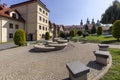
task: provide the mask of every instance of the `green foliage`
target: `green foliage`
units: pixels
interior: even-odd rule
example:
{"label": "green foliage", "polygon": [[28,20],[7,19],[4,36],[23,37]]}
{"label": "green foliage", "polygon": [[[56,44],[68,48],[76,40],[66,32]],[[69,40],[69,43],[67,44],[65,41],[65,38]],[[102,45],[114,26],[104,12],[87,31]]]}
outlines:
{"label": "green foliage", "polygon": [[76,29],[72,29],[70,32],[70,36],[72,37],[76,36],[77,30]]}
{"label": "green foliage", "polygon": [[104,74],[106,75],[99,80],[120,80],[120,49],[109,49],[110,52],[112,56],[112,64],[113,64],[109,71],[108,70],[107,74]]}
{"label": "green foliage", "polygon": [[105,12],[102,16],[101,23],[106,24],[111,24],[116,20],[120,20],[120,2],[117,0],[116,0],[112,3],[114,4],[110,6]]}
{"label": "green foliage", "polygon": [[66,33],[64,32],[60,32],[59,36],[63,38],[67,37],[66,36]]}
{"label": "green foliage", "polygon": [[96,26],[94,24],[91,30],[91,34],[95,34],[96,32]]}
{"label": "green foliage", "polygon": [[98,27],[97,30],[97,34],[98,36],[102,35],[102,27]]}
{"label": "green foliage", "polygon": [[50,40],[50,36],[49,32],[46,32],[45,35],[45,40]]}
{"label": "green foliage", "polygon": [[113,25],[112,29],[112,33],[113,37],[117,38],[118,41],[120,37],[120,20],[116,20]]}
{"label": "green foliage", "polygon": [[14,42],[15,44],[20,46],[25,45],[26,41],[26,35],[24,30],[20,29],[18,29],[15,33],[14,38]]}
{"label": "green foliage", "polygon": [[82,31],[80,30],[77,31],[78,36],[81,36],[82,35]]}
{"label": "green foliage", "polygon": [[88,25],[87,24],[83,27],[85,27],[85,31],[86,31],[90,30],[88,29]]}
{"label": "green foliage", "polygon": [[111,26],[108,31],[111,35],[112,32],[112,26]]}

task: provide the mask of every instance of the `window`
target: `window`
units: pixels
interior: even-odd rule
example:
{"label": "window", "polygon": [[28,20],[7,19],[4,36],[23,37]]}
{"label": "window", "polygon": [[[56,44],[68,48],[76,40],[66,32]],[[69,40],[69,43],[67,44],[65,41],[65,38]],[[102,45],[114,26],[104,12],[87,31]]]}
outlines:
{"label": "window", "polygon": [[13,33],[9,33],[9,38],[13,38]]}
{"label": "window", "polygon": [[40,31],[41,30],[41,26],[39,26]]}
{"label": "window", "polygon": [[42,10],[43,9],[39,8],[39,11],[42,12]]}
{"label": "window", "polygon": [[43,25],[43,29],[44,31],[44,27]]}
{"label": "window", "polygon": [[19,29],[19,25],[16,24],[15,27],[15,29]]}
{"label": "window", "polygon": [[47,24],[47,19],[46,22]]}
{"label": "window", "polygon": [[47,27],[46,30],[47,32]]}
{"label": "window", "polygon": [[16,14],[14,13],[13,12],[12,17],[16,19]]}
{"label": "window", "polygon": [[48,15],[46,11],[46,17]]}
{"label": "window", "polygon": [[45,22],[45,19],[43,17],[43,22]]}
{"label": "window", "polygon": [[11,29],[13,29],[13,24],[11,22],[9,25],[10,30]]}
{"label": "window", "polygon": [[40,22],[42,19],[40,15],[39,18]]}
{"label": "window", "polygon": [[43,14],[45,14],[45,11],[43,9]]}

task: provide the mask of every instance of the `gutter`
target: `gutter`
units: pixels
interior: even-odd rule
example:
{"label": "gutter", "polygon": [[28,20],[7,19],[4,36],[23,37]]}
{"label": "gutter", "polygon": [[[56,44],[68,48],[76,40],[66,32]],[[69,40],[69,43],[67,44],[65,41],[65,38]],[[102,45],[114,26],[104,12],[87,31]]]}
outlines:
{"label": "gutter", "polygon": [[2,16],[1,18],[1,22],[0,26],[1,30],[1,38],[0,43],[2,43]]}

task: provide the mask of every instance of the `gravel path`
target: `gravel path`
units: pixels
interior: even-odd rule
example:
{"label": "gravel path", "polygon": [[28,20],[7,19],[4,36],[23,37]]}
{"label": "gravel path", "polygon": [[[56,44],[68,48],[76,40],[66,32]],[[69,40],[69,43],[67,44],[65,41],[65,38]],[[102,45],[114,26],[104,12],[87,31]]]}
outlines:
{"label": "gravel path", "polygon": [[66,80],[68,79],[65,79],[69,77],[67,68],[66,67],[66,63],[74,61],[81,61],[81,62],[89,67],[90,67],[90,72],[88,75],[89,80],[91,80],[105,69],[104,67],[94,62],[95,60],[95,56],[93,55],[93,51],[98,50],[98,46],[94,44],[89,43],[85,44],[81,44],[80,42],[76,43],[69,43],[69,44],[64,50],[51,52],[47,53],[38,53],[32,52],[29,50],[33,48],[33,45],[28,46],[26,47],[22,47],[16,48],[0,51],[0,80]]}

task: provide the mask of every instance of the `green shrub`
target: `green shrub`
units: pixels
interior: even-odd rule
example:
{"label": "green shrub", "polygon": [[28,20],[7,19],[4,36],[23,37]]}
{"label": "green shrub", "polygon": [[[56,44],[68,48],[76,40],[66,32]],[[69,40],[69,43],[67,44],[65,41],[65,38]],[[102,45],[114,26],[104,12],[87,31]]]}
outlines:
{"label": "green shrub", "polygon": [[20,29],[18,29],[15,33],[14,38],[14,42],[15,44],[20,46],[25,45],[26,41],[26,35],[24,30]]}
{"label": "green shrub", "polygon": [[120,35],[120,20],[116,20],[113,25],[112,29],[112,33],[113,37],[117,38],[118,42],[119,41]]}
{"label": "green shrub", "polygon": [[102,27],[98,27],[97,30],[97,34],[98,36],[102,35]]}
{"label": "green shrub", "polygon": [[45,35],[45,40],[50,40],[50,36],[49,32],[46,32]]}
{"label": "green shrub", "polygon": [[96,26],[94,24],[91,30],[91,34],[95,34],[96,32]]}
{"label": "green shrub", "polygon": [[75,30],[77,29],[72,29],[70,32],[70,36],[72,37],[76,36],[77,31]]}
{"label": "green shrub", "polygon": [[62,38],[65,38],[66,36],[65,32],[60,32],[59,36]]}
{"label": "green shrub", "polygon": [[82,31],[80,30],[79,29],[77,33],[79,37],[80,36],[82,35]]}

